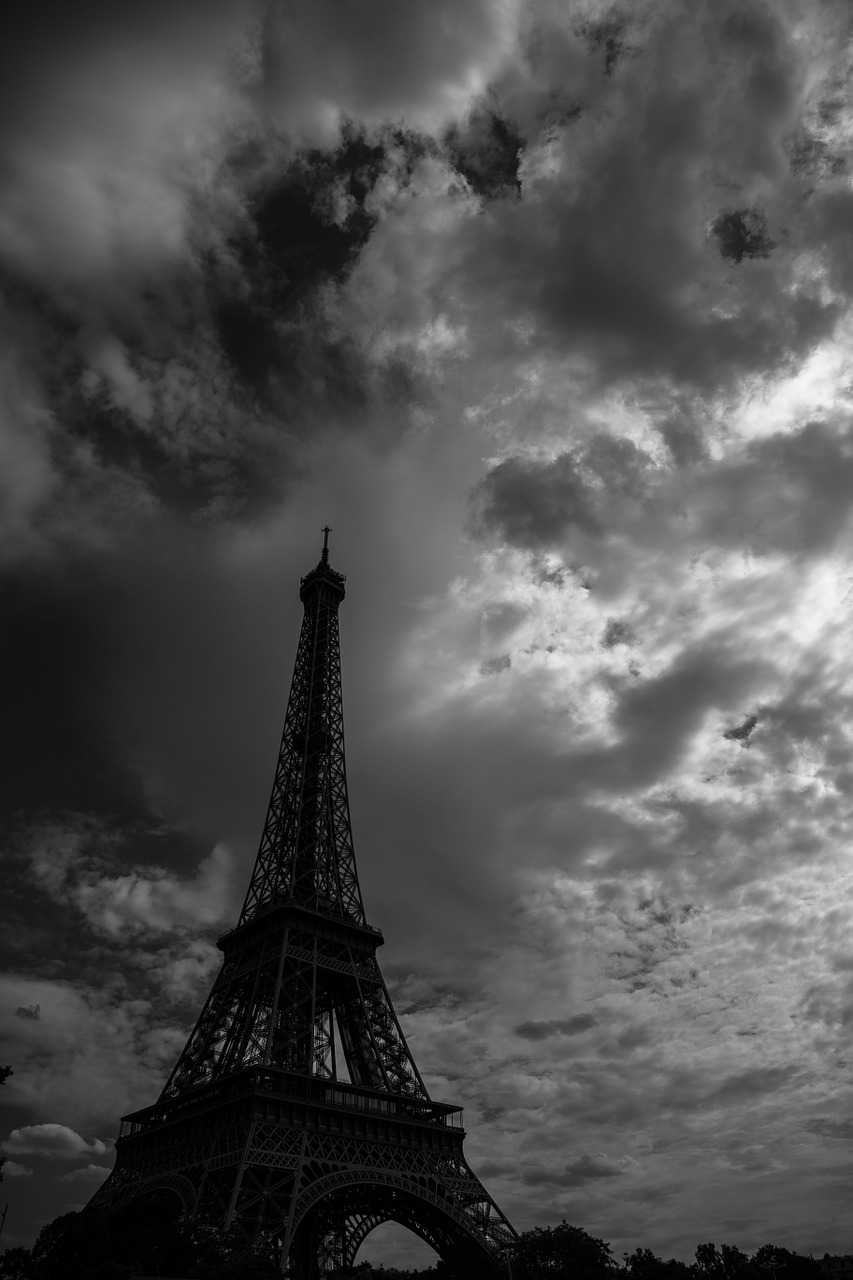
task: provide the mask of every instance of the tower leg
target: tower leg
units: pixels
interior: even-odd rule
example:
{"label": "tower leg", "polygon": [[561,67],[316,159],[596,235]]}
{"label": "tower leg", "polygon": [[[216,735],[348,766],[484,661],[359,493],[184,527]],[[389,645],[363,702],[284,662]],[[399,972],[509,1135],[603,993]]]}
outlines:
{"label": "tower leg", "polygon": [[318,1240],[314,1215],[308,1215],[295,1234],[290,1252],[292,1268],[292,1280],[320,1280],[320,1272],[318,1258]]}
{"label": "tower leg", "polygon": [[253,1123],[248,1133],[244,1145],[239,1167],[234,1182],[233,1190],[230,1198],[224,1224],[226,1230],[230,1229],[233,1221],[246,1165],[252,1145],[255,1127]]}

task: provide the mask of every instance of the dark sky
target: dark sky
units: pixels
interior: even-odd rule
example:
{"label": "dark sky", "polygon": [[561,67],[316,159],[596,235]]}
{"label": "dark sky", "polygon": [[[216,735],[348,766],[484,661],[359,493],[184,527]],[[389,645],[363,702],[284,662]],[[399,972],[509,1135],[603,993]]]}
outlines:
{"label": "dark sky", "polygon": [[238,913],[264,816],[299,628],[298,578],[315,564],[328,521],[334,565],[349,576],[342,626],[349,773],[357,852],[368,917],[385,931],[384,969],[430,1091],[466,1107],[469,1158],[519,1230],[565,1218],[614,1244],[689,1258],[700,1240],[849,1253],[849,1184],[853,1115],[851,520],[853,505],[853,169],[853,14],[846,0],[577,0],[327,0],[103,3],[19,5],[0,20],[0,578],[3,654],[3,1057],[16,1071],[3,1090],[8,1244],[29,1243],[41,1223],[86,1201],[110,1165],[119,1116],[156,1098],[218,966],[214,939]]}

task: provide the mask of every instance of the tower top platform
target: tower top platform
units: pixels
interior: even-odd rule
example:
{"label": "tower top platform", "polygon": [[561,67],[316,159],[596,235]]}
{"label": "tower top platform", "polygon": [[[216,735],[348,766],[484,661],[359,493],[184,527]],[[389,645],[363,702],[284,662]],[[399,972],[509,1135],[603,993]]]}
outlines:
{"label": "tower top platform", "polygon": [[[327,526],[323,527],[324,541],[320,560],[315,568],[300,580],[300,598],[306,605],[312,592],[318,590],[325,595],[330,590],[332,594],[337,596],[338,604],[344,597],[346,576],[331,567],[329,563],[328,536],[332,530]],[[323,588],[328,589],[324,593]]]}

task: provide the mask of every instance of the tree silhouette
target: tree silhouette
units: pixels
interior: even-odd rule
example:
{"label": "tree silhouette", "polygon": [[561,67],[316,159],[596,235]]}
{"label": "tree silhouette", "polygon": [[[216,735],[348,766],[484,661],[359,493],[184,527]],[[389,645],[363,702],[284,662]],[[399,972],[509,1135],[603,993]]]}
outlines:
{"label": "tree silhouette", "polygon": [[0,1258],[0,1276],[5,1280],[63,1280],[79,1276],[91,1280],[127,1280],[134,1275],[173,1276],[211,1280],[281,1280],[281,1274],[272,1257],[256,1250],[247,1256],[241,1249],[242,1243],[230,1233],[189,1222],[181,1216],[174,1196],[140,1198],[111,1210],[87,1210],[62,1215],[42,1229],[32,1249],[11,1249]]}
{"label": "tree silhouette", "polygon": [[781,1247],[767,1244],[758,1249],[753,1256],[752,1262],[763,1277],[774,1280],[817,1280],[822,1275],[819,1263],[811,1257],[805,1257]]}
{"label": "tree silhouette", "polygon": [[563,1220],[559,1225],[553,1228],[536,1228],[521,1235],[513,1263],[513,1275],[519,1280],[539,1280],[542,1276],[556,1280],[609,1280],[617,1270],[610,1245]]}
{"label": "tree silhouette", "polygon": [[695,1273],[692,1267],[680,1261],[673,1259],[666,1261],[655,1255],[651,1249],[638,1247],[631,1255],[623,1255],[625,1267],[633,1280],[690,1280]]}

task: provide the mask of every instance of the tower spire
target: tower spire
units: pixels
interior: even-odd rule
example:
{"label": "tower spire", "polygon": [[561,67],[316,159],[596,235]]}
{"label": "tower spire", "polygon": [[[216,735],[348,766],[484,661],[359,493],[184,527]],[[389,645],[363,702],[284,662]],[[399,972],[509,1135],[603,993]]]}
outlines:
{"label": "tower spire", "polygon": [[332,529],[327,525],[322,528],[324,535],[324,540],[321,558],[321,564],[328,564],[328,536]]}
{"label": "tower spire", "polygon": [[294,1280],[318,1280],[330,1270],[353,1266],[358,1248],[373,1227],[391,1218],[412,1229],[446,1258],[497,1263],[513,1246],[516,1234],[463,1158],[460,1107],[431,1100],[403,1035],[375,956],[383,934],[367,923],[356,871],[345,771],[338,610],[345,594],[345,577],[328,565],[328,525],[321,560],[299,583],[304,612],[272,791],[252,877],[237,925],[217,941],[224,961],[203,1010],[156,1105],[123,1118],[115,1169],[92,1202],[105,1207],[162,1188],[179,1195],[185,1214],[241,1233],[247,1250],[265,1242],[277,1250],[283,1270]]}

